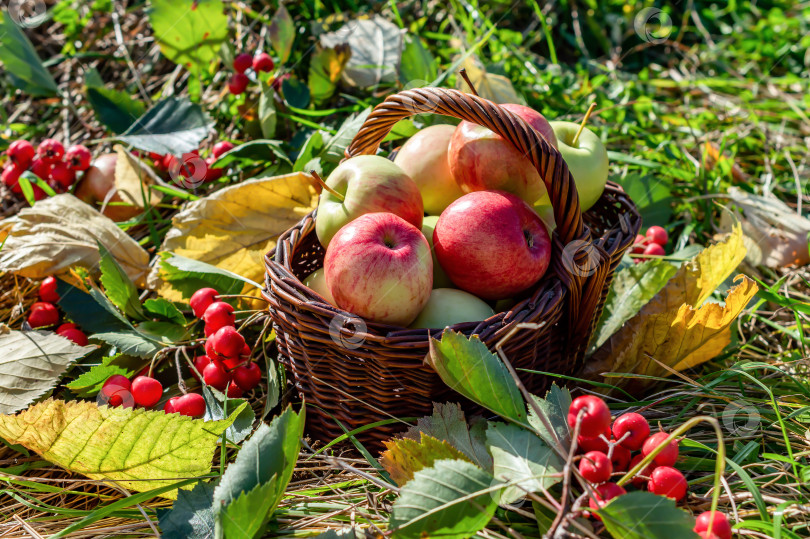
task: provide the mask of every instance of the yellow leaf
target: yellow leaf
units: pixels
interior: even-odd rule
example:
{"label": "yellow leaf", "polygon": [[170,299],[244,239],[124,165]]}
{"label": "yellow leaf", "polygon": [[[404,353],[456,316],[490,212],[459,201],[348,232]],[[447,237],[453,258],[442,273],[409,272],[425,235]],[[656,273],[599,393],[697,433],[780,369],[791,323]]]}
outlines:
{"label": "yellow leaf", "polygon": [[120,145],[115,145],[114,149],[118,156],[115,169],[115,187],[122,200],[140,208],[152,207],[158,204],[161,200],[160,194],[149,187],[157,182],[157,177],[151,169]]}
{"label": "yellow leaf", "polygon": [[[466,69],[469,78],[476,90],[479,96],[499,104],[516,103],[522,103],[523,101],[517,94],[510,80],[504,76],[488,73],[481,62],[473,55],[469,55],[459,67]],[[457,88],[466,91],[470,91],[465,81],[459,76],[457,83]]]}
{"label": "yellow leaf", "polygon": [[[65,401],[49,399],[15,415],[0,415],[0,436],[9,443],[22,445],[52,463],[72,472],[80,473],[97,480],[112,480],[129,489],[145,491],[172,484],[180,478],[197,477],[209,472],[219,436],[225,431],[246,404],[237,409],[228,419],[217,421],[203,421],[180,415],[142,409],[102,406],[86,401]],[[176,490],[162,495],[171,498],[176,497]]]}
{"label": "yellow leaf", "polygon": [[[263,282],[264,268],[263,256],[274,246],[279,235],[294,225],[316,206],[318,194],[312,179],[308,174],[298,172],[275,177],[254,179],[221,190],[205,198],[188,203],[173,219],[173,226],[164,239],[161,250],[211,264],[257,282]],[[169,299],[180,300],[181,296],[166,285],[161,286],[158,270],[154,269],[148,281],[159,288],[160,294]]]}
{"label": "yellow leaf", "polygon": [[387,449],[381,456],[380,463],[400,487],[413,478],[414,473],[424,468],[432,467],[435,461],[445,459],[459,459],[471,462],[466,456],[447,442],[443,440],[439,440],[424,433],[420,433],[421,437],[420,441],[407,438],[394,439],[384,442]]}

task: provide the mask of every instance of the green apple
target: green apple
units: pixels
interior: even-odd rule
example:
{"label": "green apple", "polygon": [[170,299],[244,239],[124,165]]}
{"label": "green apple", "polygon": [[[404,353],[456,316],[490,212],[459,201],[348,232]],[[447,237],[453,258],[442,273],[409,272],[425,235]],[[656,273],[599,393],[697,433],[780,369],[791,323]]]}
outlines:
{"label": "green apple", "polygon": [[444,328],[458,323],[480,321],[484,320],[495,314],[492,308],[482,300],[471,294],[458,289],[444,288],[433,289],[425,306],[410,326],[414,328]]}
{"label": "green apple", "polygon": [[556,227],[556,225],[553,208],[548,201],[541,200],[533,206],[534,211],[538,214],[546,226],[546,227],[550,237]]}
{"label": "green apple", "polygon": [[572,142],[581,125],[572,122],[552,121],[550,124],[557,138],[559,151],[566,162],[575,181],[580,201],[581,211],[585,212],[595,204],[603,193],[608,177],[608,156],[604,145],[598,136],[586,127],[582,131],[574,146]]}
{"label": "green apple", "polygon": [[400,149],[394,161],[407,174],[415,181],[422,195],[425,213],[438,215],[452,202],[464,194],[456,182],[451,172],[448,158],[448,146],[455,130],[455,125],[442,124],[427,127],[414,134]]}
{"label": "green apple", "polygon": [[345,160],[331,173],[325,183],[334,193],[325,188],[320,196],[316,221],[316,234],[321,244],[326,247],[337,232],[344,226],[361,215],[382,212],[392,213],[412,224],[418,229],[422,226],[423,205],[418,186],[405,172],[392,162],[384,157],[371,155],[362,155]]}
{"label": "green apple", "polygon": [[329,289],[326,284],[325,273],[324,268],[319,268],[310,274],[303,280],[303,284],[314,291],[328,301],[329,304],[335,305],[335,301],[330,290]]}
{"label": "green apple", "polygon": [[454,286],[452,282],[446,274],[437,260],[433,244],[433,235],[435,227],[439,217],[431,215],[428,215],[423,218],[422,231],[429,243],[433,260],[433,288],[453,288]]}

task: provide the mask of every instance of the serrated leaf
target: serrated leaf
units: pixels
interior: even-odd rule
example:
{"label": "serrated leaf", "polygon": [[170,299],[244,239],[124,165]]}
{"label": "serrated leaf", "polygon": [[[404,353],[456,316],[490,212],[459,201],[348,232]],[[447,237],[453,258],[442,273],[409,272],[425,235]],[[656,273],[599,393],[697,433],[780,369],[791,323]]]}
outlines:
{"label": "serrated leaf", "polygon": [[492,466],[492,459],[488,451],[486,443],[486,422],[482,420],[469,425],[459,403],[433,403],[433,415],[417,419],[417,425],[408,429],[404,436],[418,442],[424,434],[446,442],[463,453],[469,460],[485,470],[490,470]]}
{"label": "serrated leaf", "polygon": [[319,48],[311,59],[309,68],[308,85],[313,102],[318,105],[326,101],[333,96],[343,71],[351,55],[351,50],[346,44],[327,48]]}
{"label": "serrated leaf", "polygon": [[260,126],[262,134],[265,138],[272,139],[276,133],[277,115],[274,101],[275,89],[264,81],[260,81],[261,91],[258,112]]}
{"label": "serrated leaf", "polygon": [[[227,404],[227,414],[237,408],[247,401],[240,399],[226,399],[225,395],[220,392],[215,393],[207,386],[203,386],[202,391],[206,404],[205,420],[220,420],[226,418],[226,402]],[[242,411],[234,420],[225,433],[227,439],[233,443],[238,444],[248,437],[253,429],[253,424],[255,420],[255,414],[251,406],[246,406]]]}
{"label": "serrated leaf", "polygon": [[18,88],[24,92],[36,96],[51,96],[59,94],[56,82],[44,66],[30,41],[10,15],[8,11],[2,10],[2,26],[0,26],[0,60],[4,67],[4,72],[11,82],[11,87]]}
{"label": "serrated leaf", "polygon": [[59,379],[72,363],[96,348],[92,346],[80,346],[63,337],[47,331],[14,331],[3,325],[0,328],[0,387],[0,413],[9,414],[26,408],[29,404],[55,388]]}
{"label": "serrated leaf", "polygon": [[414,473],[424,468],[432,467],[436,461],[448,459],[453,460],[469,460],[463,453],[444,440],[439,440],[420,432],[421,436],[418,442],[408,438],[395,439],[384,442],[387,450],[381,454],[380,463],[399,486],[403,485],[413,478]]}
{"label": "serrated leaf", "polygon": [[131,125],[146,111],[145,105],[141,102],[132,98],[126,93],[106,87],[95,69],[90,69],[85,76],[85,93],[97,119],[115,134],[123,133]]}
{"label": "serrated leaf", "polygon": [[182,313],[174,304],[167,300],[162,298],[148,298],[143,304],[143,308],[151,315],[159,317],[179,325],[185,325],[187,321]]}
{"label": "serrated leaf", "polygon": [[413,87],[417,84],[423,82],[428,83],[437,77],[437,67],[436,60],[427,48],[423,45],[422,41],[418,36],[414,36],[410,34],[405,34],[404,39],[404,46],[399,67],[399,80],[407,87]]}
{"label": "serrated leaf", "polygon": [[138,292],[134,284],[104,245],[98,243],[100,258],[101,282],[105,289],[107,297],[126,315],[137,320],[144,320],[145,316],[139,300]]}
{"label": "serrated leaf", "polygon": [[161,279],[168,284],[170,288],[179,293],[180,299],[190,298],[192,294],[201,288],[208,287],[216,289],[220,293],[226,295],[238,294],[243,288],[246,282],[244,278],[231,272],[204,262],[167,252],[162,252],[159,274]]}
{"label": "serrated leaf", "polygon": [[652,259],[624,268],[616,273],[606,299],[604,308],[591,344],[594,349],[599,347],[627,321],[631,318],[665,286],[667,282],[676,272],[678,268],[664,259]]}
{"label": "serrated leaf", "polygon": [[396,68],[399,64],[402,47],[403,31],[392,23],[377,15],[367,19],[354,19],[336,31],[321,35],[320,42],[325,47],[333,47],[347,43],[351,50],[351,55],[342,74],[343,81],[348,85],[363,88],[367,88],[382,83],[390,83],[397,80]]}
{"label": "serrated leaf", "polygon": [[117,348],[118,352],[129,355],[145,358],[149,358],[153,357],[155,353],[164,348],[163,344],[135,330],[130,330],[111,333],[96,333],[92,335],[93,338],[101,340]]}
{"label": "serrated leaf", "polygon": [[362,111],[346,119],[341,125],[336,133],[328,137],[324,136],[324,144],[319,156],[324,160],[331,163],[337,163],[345,157],[344,152],[358,132],[367,118],[371,111],[370,106]]}
{"label": "serrated leaf", "polygon": [[546,428],[542,421],[535,412],[533,407],[529,407],[529,415],[528,422],[548,445],[552,448],[557,442],[561,445],[564,451],[568,451],[571,435],[567,420],[567,414],[572,400],[569,390],[565,388],[561,388],[554,383],[546,394],[545,398],[533,396],[538,407],[544,414],[556,434],[556,442],[554,437]]}
{"label": "serrated leaf", "polygon": [[441,340],[430,338],[430,350],[425,361],[438,373],[444,383],[464,396],[504,418],[526,424],[526,405],[516,384],[501,360],[491,352],[481,340],[475,335],[469,338],[459,332],[447,330],[442,333]]}
{"label": "serrated leaf", "polygon": [[212,121],[199,105],[191,102],[188,98],[169,97],[158,102],[117,138],[141,150],[162,154],[182,155],[198,148],[201,142],[208,134],[213,125]]}
{"label": "serrated leaf", "polygon": [[287,10],[282,4],[275,13],[268,28],[268,33],[271,44],[279,59],[279,64],[284,64],[289,58],[295,36],[295,25]]}
{"label": "serrated leaf", "polygon": [[646,492],[632,492],[615,498],[597,512],[608,531],[615,539],[695,539],[698,535],[693,531],[694,519],[688,513],[676,507],[675,502],[671,499]]}
{"label": "serrated leaf", "polygon": [[132,330],[132,326],[126,321],[121,319],[120,313],[111,313],[104,304],[99,303],[94,296],[64,281],[57,279],[57,292],[59,296],[58,304],[67,317],[74,322],[84,331],[88,333],[114,332],[122,330]]}
{"label": "serrated leaf", "polygon": [[96,394],[101,388],[104,383],[109,377],[117,374],[129,377],[135,372],[118,365],[112,365],[100,364],[94,366],[88,371],[80,375],[65,386],[80,397],[85,398]]}
{"label": "serrated leaf", "polygon": [[536,492],[547,489],[562,479],[560,473],[564,464],[561,458],[541,439],[528,430],[513,424],[499,423],[489,423],[486,433],[488,445],[493,458],[493,476],[507,485],[501,497],[501,503],[510,504],[525,497],[527,492]]}
{"label": "serrated leaf", "polygon": [[214,516],[212,506],[214,484],[201,481],[196,484],[192,490],[179,490],[177,498],[170,509],[156,508],[159,524],[164,537],[171,537],[179,539],[214,539]]}
{"label": "serrated leaf", "polygon": [[434,537],[441,537],[445,539],[465,539],[474,535],[489,523],[497,507],[500,490],[498,482],[488,473],[468,462],[460,460],[440,460],[432,467],[421,470],[401,489],[399,497],[394,504],[391,512],[390,523],[394,538],[403,539]]}
{"label": "serrated leaf", "polygon": [[220,46],[228,38],[228,21],[223,2],[219,0],[151,0],[148,13],[153,32],[164,55],[176,64],[180,64],[194,73],[207,68],[217,58]]}
{"label": "serrated leaf", "polygon": [[216,537],[223,539],[252,539],[259,536],[266,526],[269,517],[278,502],[279,494],[278,476],[274,476],[267,482],[257,485],[252,490],[242,493],[234,500],[220,511],[216,525]]}
{"label": "serrated leaf", "polygon": [[[0,416],[0,436],[11,443],[20,444],[52,463],[71,472],[80,473],[97,480],[114,480],[127,489],[146,491],[174,483],[178,477],[195,477],[209,473],[217,440],[241,410],[236,410],[230,419],[214,422],[206,422],[180,415],[142,409],[100,406],[86,401],[68,402],[50,399],[18,414]],[[173,498],[176,492],[163,495]]]}

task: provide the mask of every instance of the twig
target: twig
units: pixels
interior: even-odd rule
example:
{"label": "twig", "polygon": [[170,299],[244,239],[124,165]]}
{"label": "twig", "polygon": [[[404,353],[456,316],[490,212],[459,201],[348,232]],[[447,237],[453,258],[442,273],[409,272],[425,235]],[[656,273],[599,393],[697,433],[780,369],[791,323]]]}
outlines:
{"label": "twig", "polygon": [[467,73],[466,68],[461,68],[459,74],[466,83],[470,89],[471,93],[476,96],[480,96],[479,95],[474,85],[470,79]]}
{"label": "twig", "polygon": [[345,200],[345,196],[341,194],[328,185],[319,175],[314,169],[309,172],[324,189],[337,198],[342,202]]}

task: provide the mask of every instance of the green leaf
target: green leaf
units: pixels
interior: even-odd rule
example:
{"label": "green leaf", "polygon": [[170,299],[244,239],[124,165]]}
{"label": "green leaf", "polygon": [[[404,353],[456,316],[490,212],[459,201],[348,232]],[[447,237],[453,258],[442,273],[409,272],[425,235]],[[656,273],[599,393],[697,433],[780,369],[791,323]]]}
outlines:
{"label": "green leaf", "polygon": [[48,331],[14,331],[3,325],[0,329],[0,385],[0,414],[10,414],[26,408],[31,403],[56,387],[58,380],[75,361],[93,350],[93,346],[79,346],[67,339]]}
{"label": "green leaf", "polygon": [[[247,401],[240,399],[234,399],[226,398],[224,394],[218,391],[214,392],[207,386],[203,386],[202,391],[206,404],[205,420],[220,420],[229,416],[226,413],[226,406],[228,413],[238,408]],[[253,410],[250,406],[246,406],[225,432],[226,438],[233,443],[238,444],[250,435],[255,419],[255,414]]]}
{"label": "green leaf", "polygon": [[118,352],[129,355],[145,358],[151,358],[160,350],[164,347],[162,343],[134,330],[120,331],[113,333],[96,333],[91,336],[95,339],[98,339],[116,347]]}
{"label": "green leaf", "polygon": [[615,539],[696,539],[697,535],[693,530],[694,520],[688,513],[676,507],[675,502],[671,499],[645,492],[633,492],[616,497],[598,511],[607,530]]}
{"label": "green leaf", "polygon": [[201,481],[196,484],[192,490],[179,490],[177,498],[170,509],[156,509],[159,520],[159,524],[164,537],[169,537],[189,539],[214,539],[214,515],[212,505],[214,487],[212,483]]}
{"label": "green leaf", "polygon": [[405,437],[385,441],[386,451],[381,454],[379,461],[396,484],[401,486],[413,478],[413,474],[422,469],[432,466],[438,460],[454,459],[469,460],[463,453],[444,440],[439,440],[422,432],[418,441]]}
{"label": "green leaf", "polygon": [[218,516],[216,531],[216,537],[224,539],[252,539],[259,536],[264,529],[280,497],[278,476],[273,476],[269,481],[255,486],[252,490],[242,493],[234,500],[222,509]]}
{"label": "green leaf", "polygon": [[561,480],[560,473],[564,463],[556,453],[538,437],[528,430],[513,424],[499,423],[489,423],[486,433],[489,448],[493,458],[493,474],[496,479],[508,484],[502,495],[501,503],[510,504],[525,497],[526,491],[537,492],[548,488]]}
{"label": "green leaf", "polygon": [[430,351],[426,360],[448,386],[459,393],[504,418],[525,424],[527,417],[525,403],[517,386],[506,367],[498,357],[493,354],[476,335],[468,338],[461,333],[452,331],[444,331],[440,341],[430,338]]}
{"label": "green leaf", "polygon": [[[218,438],[242,410],[237,408],[229,419],[215,422],[206,422],[177,414],[166,414],[162,411],[102,406],[86,401],[72,401],[48,400],[16,415],[0,415],[0,436],[11,443],[17,443],[37,453],[46,460],[71,472],[84,474],[92,479],[117,481],[120,486],[137,491],[145,491],[174,483],[177,477],[196,477],[209,473]],[[163,496],[175,497],[176,491]]]}
{"label": "green leaf", "polygon": [[185,317],[179,309],[171,302],[163,298],[151,298],[146,300],[143,304],[144,309],[150,314],[179,325],[185,325],[187,321]]}
{"label": "green leaf", "polygon": [[651,175],[643,176],[639,174],[629,174],[625,177],[620,179],[619,182],[638,208],[644,223],[648,225],[655,224],[663,224],[668,222],[672,214],[672,206],[671,187],[669,182],[663,179],[661,175]]}
{"label": "green leaf", "polygon": [[111,376],[118,374],[129,377],[136,372],[118,365],[106,364],[100,364],[94,366],[88,371],[80,375],[74,380],[67,384],[66,387],[77,394],[77,396],[84,398],[92,396],[98,393],[106,380]]}
{"label": "green leaf", "polygon": [[317,105],[323,103],[333,96],[346,63],[350,55],[350,49],[342,44],[334,47],[320,49],[311,57],[308,76],[308,86],[313,102]]}
{"label": "green leaf", "polygon": [[159,321],[146,321],[138,324],[137,328],[138,332],[150,339],[153,339],[162,343],[175,343],[187,340],[190,336],[189,330],[183,326],[171,322]]}
{"label": "green leaf", "polygon": [[221,167],[225,167],[235,163],[245,164],[249,165],[260,164],[267,161],[271,161],[275,158],[292,165],[292,163],[282,147],[282,143],[278,140],[258,139],[239,145],[220,157],[214,164],[214,166]]}
{"label": "green leaf", "polygon": [[362,111],[349,117],[343,122],[335,135],[328,136],[324,134],[324,146],[319,155],[326,161],[333,163],[337,163],[343,159],[345,151],[367,118],[371,111],[370,106]]}
{"label": "green leaf", "polygon": [[142,102],[131,98],[127,93],[108,88],[104,84],[96,70],[92,68],[85,77],[85,92],[88,100],[98,120],[116,134],[124,133],[135,121],[145,113],[146,107]]}
{"label": "green leaf", "polygon": [[74,322],[84,331],[88,333],[113,332],[133,329],[131,325],[119,317],[119,313],[113,314],[102,304],[97,301],[94,296],[83,291],[60,279],[57,279],[57,292],[60,298],[57,303],[68,319]]}
{"label": "green leaf", "polygon": [[99,242],[98,245],[100,256],[99,266],[101,271],[101,282],[105,288],[107,297],[128,317],[138,320],[142,320],[146,318],[140,303],[137,288],[104,245]]}
{"label": "green leaf", "polygon": [[2,13],[2,24],[0,28],[0,60],[3,64],[5,73],[11,81],[11,87],[18,88],[24,92],[36,96],[53,96],[58,94],[58,88],[56,82],[44,66],[30,41],[5,9]]}
{"label": "green leaf", "polygon": [[310,91],[306,84],[296,77],[292,76],[282,81],[282,93],[287,104],[298,109],[304,109],[308,107],[310,102]]}
{"label": "green leaf", "polygon": [[442,460],[435,463],[433,467],[421,470],[401,489],[399,497],[394,504],[391,512],[390,525],[394,530],[393,537],[397,539],[420,539],[426,537],[441,537],[445,539],[464,539],[474,535],[489,523],[497,506],[501,487],[489,473],[468,462],[460,460]]}
{"label": "green leaf", "polygon": [[423,82],[428,83],[436,78],[438,73],[436,60],[433,56],[423,44],[421,38],[409,34],[405,34],[404,39],[405,40],[399,67],[399,80],[407,87],[412,87],[417,83]]}
{"label": "green leaf", "polygon": [[604,308],[592,341],[592,349],[599,348],[627,321],[636,315],[644,305],[656,296],[678,269],[675,265],[661,259],[653,259],[624,268],[616,273],[606,299]]}
{"label": "green leaf", "polygon": [[546,443],[552,448],[558,442],[562,447],[566,452],[569,448],[571,435],[567,420],[567,415],[572,399],[568,388],[559,388],[556,384],[552,384],[544,399],[533,396],[537,405],[544,414],[557,436],[557,442],[534,411],[533,407],[529,407],[529,423]]}
{"label": "green leaf", "polygon": [[279,63],[284,64],[289,58],[295,37],[295,25],[287,10],[282,4],[274,15],[268,29],[269,39],[274,50],[279,58]]}
{"label": "green leaf", "polygon": [[141,150],[163,154],[179,155],[197,149],[210,130],[213,126],[213,122],[198,104],[193,103],[187,98],[170,97],[160,101],[152,107],[123,133],[116,138]]}
{"label": "green leaf", "polygon": [[277,117],[274,101],[275,91],[272,86],[260,80],[261,92],[258,112],[262,135],[268,139],[270,139],[274,136],[276,131]]}
{"label": "green leaf", "polygon": [[209,264],[164,251],[161,255],[161,278],[186,297],[190,298],[192,294],[201,288],[208,287],[216,289],[220,294],[229,295],[241,293],[245,282],[253,283],[236,274]]}
{"label": "green leaf", "polygon": [[164,55],[173,62],[182,65],[194,74],[209,68],[218,57],[220,46],[228,37],[228,20],[223,2],[219,0],[151,0],[148,14],[153,32]]}
{"label": "green leaf", "polygon": [[309,172],[313,168],[310,164],[318,153],[320,153],[323,147],[323,136],[321,131],[314,131],[307,139],[299,152],[292,170],[297,171]]}

